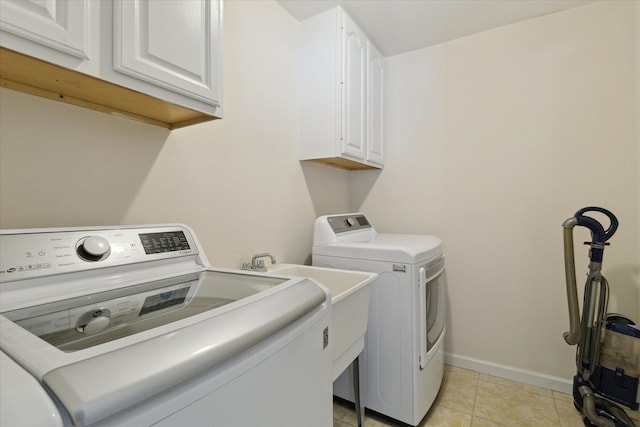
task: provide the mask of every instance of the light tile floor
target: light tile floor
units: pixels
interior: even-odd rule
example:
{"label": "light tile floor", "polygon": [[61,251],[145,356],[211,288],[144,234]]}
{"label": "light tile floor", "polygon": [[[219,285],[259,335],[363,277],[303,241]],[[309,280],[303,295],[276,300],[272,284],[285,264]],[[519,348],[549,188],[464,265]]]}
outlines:
{"label": "light tile floor", "polygon": [[[445,365],[445,371],[442,385],[439,395],[420,426],[455,427],[584,427],[581,418],[575,409],[570,395],[505,379]],[[356,418],[353,406],[337,401],[334,404],[334,427],[349,427],[356,426]],[[392,420],[380,417],[367,410],[364,427],[382,427],[395,425]],[[640,427],[640,419],[638,411],[628,412]]]}

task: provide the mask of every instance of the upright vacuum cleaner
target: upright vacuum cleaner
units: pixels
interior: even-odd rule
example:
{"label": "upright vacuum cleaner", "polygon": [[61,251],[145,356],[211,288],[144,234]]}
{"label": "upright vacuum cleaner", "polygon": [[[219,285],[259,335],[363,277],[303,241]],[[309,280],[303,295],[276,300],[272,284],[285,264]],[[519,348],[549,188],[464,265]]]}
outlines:
{"label": "upright vacuum cleaner", "polygon": [[[566,283],[570,321],[570,331],[564,333],[564,339],[570,345],[578,345],[576,355],[577,372],[573,381],[573,391],[574,405],[581,412],[585,426],[614,427],[636,427],[620,404],[637,411],[640,391],[639,387],[640,367],[640,331],[633,321],[619,314],[607,313],[609,290],[608,282],[601,273],[604,249],[618,227],[618,219],[609,211],[599,207],[585,207],[563,223],[564,233],[564,248]],[[590,246],[589,254],[590,262],[584,293],[583,308],[581,321],[577,294],[573,240],[573,229],[576,225],[588,228],[591,233],[591,241],[584,243]],[[585,213],[597,212],[606,216],[611,224],[606,231],[602,224]]]}

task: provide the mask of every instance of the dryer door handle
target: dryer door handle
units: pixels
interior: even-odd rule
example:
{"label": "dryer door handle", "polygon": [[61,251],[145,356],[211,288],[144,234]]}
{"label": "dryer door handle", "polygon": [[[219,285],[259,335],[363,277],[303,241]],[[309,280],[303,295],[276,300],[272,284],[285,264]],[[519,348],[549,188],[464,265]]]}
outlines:
{"label": "dryer door handle", "polygon": [[420,267],[419,272],[418,294],[419,302],[419,314],[418,312],[419,320],[419,366],[422,371],[426,366],[427,341],[426,343],[427,336],[427,327],[426,323],[427,319],[426,310],[427,310],[426,303],[426,289],[427,283],[426,270],[424,267]]}

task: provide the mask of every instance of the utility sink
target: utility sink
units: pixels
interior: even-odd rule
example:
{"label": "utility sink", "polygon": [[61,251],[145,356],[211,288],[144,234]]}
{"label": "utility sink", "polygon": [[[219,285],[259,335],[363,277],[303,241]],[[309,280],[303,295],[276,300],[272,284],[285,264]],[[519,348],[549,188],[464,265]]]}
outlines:
{"label": "utility sink", "polygon": [[367,328],[369,304],[370,284],[379,274],[373,273],[291,264],[275,264],[267,270],[274,275],[294,277],[303,277],[312,279],[328,288],[332,296],[332,327],[330,332],[333,338],[333,367],[332,372],[334,381],[364,349],[364,336]]}

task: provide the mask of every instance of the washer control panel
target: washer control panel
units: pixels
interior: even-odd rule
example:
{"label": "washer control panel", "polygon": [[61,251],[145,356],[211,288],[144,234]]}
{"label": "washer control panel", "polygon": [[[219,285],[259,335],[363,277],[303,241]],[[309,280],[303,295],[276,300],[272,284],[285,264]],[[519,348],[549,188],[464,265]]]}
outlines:
{"label": "washer control panel", "polygon": [[171,226],[108,229],[110,228],[99,228],[48,230],[9,230],[0,232],[0,283],[113,266],[129,264],[198,254],[195,242],[188,227],[178,225]]}

